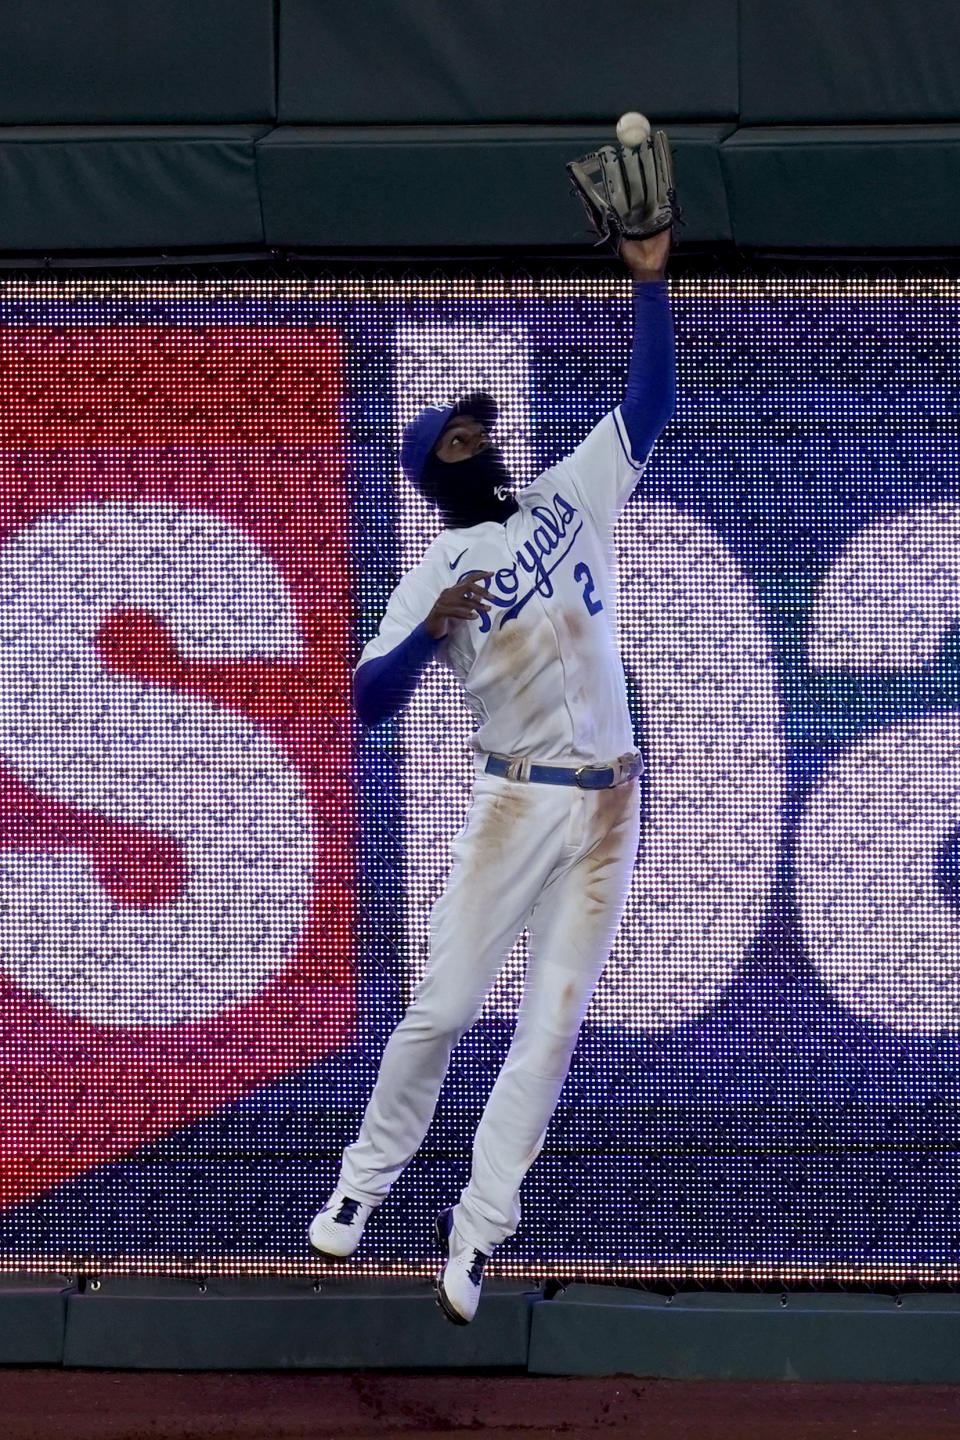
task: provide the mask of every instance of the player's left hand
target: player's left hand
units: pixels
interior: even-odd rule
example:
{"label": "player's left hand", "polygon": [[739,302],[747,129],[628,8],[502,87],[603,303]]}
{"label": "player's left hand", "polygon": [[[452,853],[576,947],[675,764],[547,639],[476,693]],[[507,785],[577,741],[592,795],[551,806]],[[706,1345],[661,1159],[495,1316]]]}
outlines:
{"label": "player's left hand", "polygon": [[634,279],[642,281],[663,280],[672,242],[672,230],[668,228],[655,235],[642,239],[621,239],[619,247],[619,254],[629,268]]}

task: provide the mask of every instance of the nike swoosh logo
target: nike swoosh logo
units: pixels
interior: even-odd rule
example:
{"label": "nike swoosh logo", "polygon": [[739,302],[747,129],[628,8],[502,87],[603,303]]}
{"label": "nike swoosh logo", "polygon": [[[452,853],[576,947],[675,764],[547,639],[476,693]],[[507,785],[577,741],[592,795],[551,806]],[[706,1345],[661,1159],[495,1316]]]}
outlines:
{"label": "nike swoosh logo", "polygon": [[468,553],[469,547],[465,548],[453,562],[449,562],[449,567],[452,571],[457,567],[465,554]]}

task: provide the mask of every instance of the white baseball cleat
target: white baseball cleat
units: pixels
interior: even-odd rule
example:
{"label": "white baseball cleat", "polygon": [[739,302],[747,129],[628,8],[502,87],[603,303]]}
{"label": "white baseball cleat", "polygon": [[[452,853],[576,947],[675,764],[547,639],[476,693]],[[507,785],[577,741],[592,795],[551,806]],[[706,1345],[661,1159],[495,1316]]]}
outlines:
{"label": "white baseball cleat", "polygon": [[374,1207],[350,1197],[338,1190],[333,1193],[326,1203],[314,1217],[309,1227],[308,1235],[311,1246],[322,1256],[329,1259],[343,1259],[352,1255],[360,1243],[366,1222]]}
{"label": "white baseball cleat", "polygon": [[447,1207],[437,1216],[435,1227],[436,1236],[442,1252],[448,1257],[435,1280],[437,1303],[448,1319],[459,1326],[467,1324],[474,1318],[480,1298],[484,1266],[489,1256],[464,1241],[456,1229],[453,1218],[453,1207]]}

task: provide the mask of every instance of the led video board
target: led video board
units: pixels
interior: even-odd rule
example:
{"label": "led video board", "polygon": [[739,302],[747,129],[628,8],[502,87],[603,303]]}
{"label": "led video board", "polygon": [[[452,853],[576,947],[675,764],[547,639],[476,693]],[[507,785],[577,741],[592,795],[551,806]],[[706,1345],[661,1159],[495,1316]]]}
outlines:
{"label": "led video board", "polygon": [[[505,458],[522,484],[570,451],[621,395],[630,341],[629,286],[615,271],[594,278],[10,281],[0,286],[0,1012],[2,1044],[0,1264],[7,1268],[322,1272],[305,1243],[306,1223],[335,1180],[341,1147],[354,1137],[383,1046],[426,962],[427,922],[470,791],[469,715],[449,673],[432,667],[403,716],[363,734],[352,715],[349,672],[400,574],[419,559],[437,522],[398,473],[399,431],[417,409],[482,385],[499,397]],[[672,285],[679,349],[679,406],[616,529],[622,657],[636,740],[646,757],[642,838],[623,924],[598,988],[544,1150],[524,1184],[522,1228],[495,1256],[501,1274],[928,1277],[960,1274],[957,1097],[960,1022],[960,502],[953,281],[807,278],[681,279]],[[432,1217],[466,1182],[474,1127],[511,1039],[527,955],[521,938],[476,1025],[458,1046],[428,1139],[374,1219],[347,1273],[433,1273]]]}

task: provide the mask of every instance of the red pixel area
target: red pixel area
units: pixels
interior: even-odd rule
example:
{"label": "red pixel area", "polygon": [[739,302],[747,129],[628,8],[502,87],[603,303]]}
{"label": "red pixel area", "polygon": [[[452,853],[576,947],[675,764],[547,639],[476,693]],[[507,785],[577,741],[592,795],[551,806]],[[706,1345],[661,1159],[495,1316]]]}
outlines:
{"label": "red pixel area", "polygon": [[[309,918],[295,951],[251,1000],[201,1021],[162,1026],[93,1023],[53,1007],[0,972],[0,1202],[6,1206],[157,1137],[345,1045],[354,1023],[354,826],[348,660],[351,606],[341,420],[342,356],[338,336],[329,330],[220,327],[9,329],[0,333],[0,545],[45,515],[97,501],[153,501],[207,511],[241,530],[275,561],[287,585],[304,644],[297,663],[248,660],[212,663],[185,658],[156,616],[134,609],[110,615],[97,638],[98,660],[110,670],[149,685],[192,694],[244,716],[272,736],[303,777],[315,820],[317,864]],[[18,851],[83,850],[115,905],[135,907],[169,906],[184,888],[184,858],[175,839],[67,806],[33,792],[6,769],[0,755],[0,849]]]}

